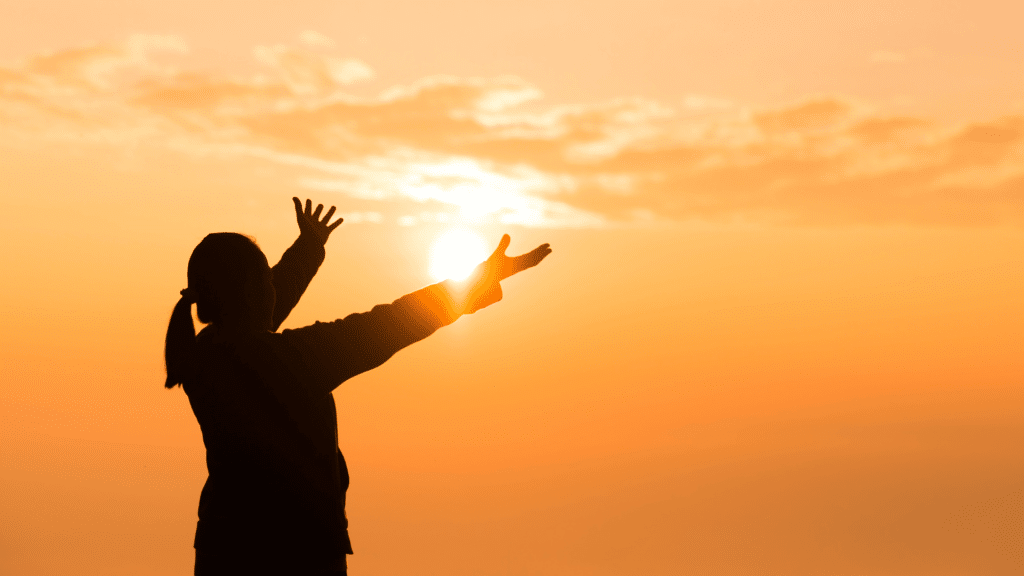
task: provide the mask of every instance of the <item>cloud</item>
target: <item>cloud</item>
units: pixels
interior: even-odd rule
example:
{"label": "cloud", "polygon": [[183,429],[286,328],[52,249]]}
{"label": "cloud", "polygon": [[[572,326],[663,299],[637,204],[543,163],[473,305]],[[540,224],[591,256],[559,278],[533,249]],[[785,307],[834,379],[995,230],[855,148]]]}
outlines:
{"label": "cloud", "polygon": [[274,69],[276,75],[290,88],[293,93],[302,95],[327,93],[342,86],[373,78],[374,72],[369,66],[359,60],[338,58],[281,45],[274,46],[259,46],[254,49],[254,55],[258,61]]}
{"label": "cloud", "polygon": [[319,48],[331,48],[335,46],[334,40],[327,36],[318,32],[311,30],[307,30],[300,33],[298,39],[299,37],[300,42],[310,47]]}
{"label": "cloud", "polygon": [[372,69],[360,61],[328,54],[329,39],[308,30],[299,37],[307,49],[281,45],[254,49],[265,70],[254,77],[213,76],[170,67],[167,59],[188,49],[179,38],[137,35],[122,43],[78,48],[34,57],[0,69],[0,138],[10,145],[34,139],[125,145],[144,142],[194,154],[225,154],[294,168],[297,186],[378,204],[362,222],[403,218],[403,223],[457,219],[555,227],[598,227],[641,223],[734,220],[811,225],[903,223],[938,225],[1024,225],[1024,117],[991,119],[962,126],[942,126],[919,117],[879,115],[869,104],[847,97],[822,95],[772,109],[756,109],[704,96],[686,97],[678,107],[639,98],[543,107],[541,90],[517,77],[471,78],[436,76],[388,89],[371,98],[353,96],[347,86],[372,77]]}

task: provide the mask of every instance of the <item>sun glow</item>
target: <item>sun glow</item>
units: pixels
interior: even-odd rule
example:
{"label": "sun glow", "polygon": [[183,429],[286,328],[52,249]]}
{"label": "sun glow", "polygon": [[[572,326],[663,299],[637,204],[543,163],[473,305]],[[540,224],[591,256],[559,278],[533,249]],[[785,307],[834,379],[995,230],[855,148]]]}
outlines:
{"label": "sun glow", "polygon": [[430,256],[430,273],[437,280],[453,279],[458,280],[466,278],[474,268],[488,256],[484,242],[477,234],[463,230],[452,230],[439,237],[432,246]]}

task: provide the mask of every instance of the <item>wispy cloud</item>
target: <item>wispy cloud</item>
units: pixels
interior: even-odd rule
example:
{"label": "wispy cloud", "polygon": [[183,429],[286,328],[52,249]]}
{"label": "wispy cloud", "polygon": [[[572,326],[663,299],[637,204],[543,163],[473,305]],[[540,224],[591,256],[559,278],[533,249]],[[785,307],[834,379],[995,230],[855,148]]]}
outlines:
{"label": "wispy cloud", "polygon": [[[214,76],[176,69],[167,62],[188,49],[179,38],[137,35],[122,43],[81,48],[36,56],[0,69],[0,138],[14,144],[35,139],[114,143],[150,142],[195,154],[231,154],[296,167],[298,186],[381,203],[361,221],[381,221],[381,215],[402,212],[407,220],[455,218],[558,227],[736,219],[806,224],[899,222],[951,225],[1024,224],[1024,117],[1010,117],[958,127],[941,126],[916,117],[886,117],[856,99],[825,95],[770,110],[756,110],[719,99],[691,95],[675,105],[634,98],[570,106],[541,107],[541,90],[516,77],[476,78],[432,77],[367,98],[352,96],[347,87],[374,75],[366,63],[330,54],[331,39],[309,30],[300,36],[300,46],[267,46],[254,49],[264,71],[253,77]],[[424,208],[409,217],[409,203]]]}
{"label": "wispy cloud", "polygon": [[335,46],[334,40],[324,34],[311,30],[307,30],[300,33],[298,38],[300,42],[310,47],[331,48]]}

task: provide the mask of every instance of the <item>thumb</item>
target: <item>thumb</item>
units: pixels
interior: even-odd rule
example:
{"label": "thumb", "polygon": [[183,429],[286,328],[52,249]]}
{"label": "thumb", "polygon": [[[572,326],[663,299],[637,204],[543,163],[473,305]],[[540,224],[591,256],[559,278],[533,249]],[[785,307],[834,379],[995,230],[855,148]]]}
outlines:
{"label": "thumb", "polygon": [[497,248],[492,254],[490,258],[494,258],[498,256],[504,256],[505,251],[510,244],[510,237],[508,234],[504,234],[501,239]]}

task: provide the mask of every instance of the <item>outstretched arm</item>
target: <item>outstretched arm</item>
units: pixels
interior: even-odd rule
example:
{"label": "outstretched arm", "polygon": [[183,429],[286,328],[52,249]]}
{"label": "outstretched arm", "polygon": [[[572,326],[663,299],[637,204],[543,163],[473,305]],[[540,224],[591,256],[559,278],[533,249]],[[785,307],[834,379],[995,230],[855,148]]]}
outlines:
{"label": "outstretched arm", "polygon": [[511,239],[505,234],[493,255],[476,269],[469,279],[461,282],[447,281],[432,285],[402,297],[392,303],[379,305],[367,312],[351,315],[339,320],[285,331],[281,334],[283,349],[291,350],[290,356],[314,377],[305,381],[313,386],[307,392],[315,396],[328,393],[347,379],[381,365],[402,348],[427,337],[441,327],[451,323],[464,313],[472,313],[501,299],[500,280],[534,266],[552,252],[547,243],[528,253],[515,257],[504,255]]}
{"label": "outstretched arm", "polygon": [[313,212],[311,201],[307,198],[304,211],[298,198],[293,198],[297,220],[300,230],[299,238],[286,250],[278,264],[273,267],[273,283],[276,295],[272,330],[277,330],[298,302],[325,258],[324,246],[331,232],[342,223],[343,219],[339,218],[332,224],[327,224],[337,209],[332,206],[321,220],[319,215],[323,209],[322,203]]}

